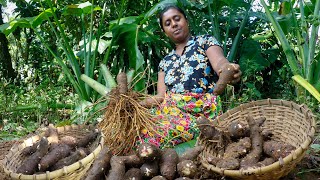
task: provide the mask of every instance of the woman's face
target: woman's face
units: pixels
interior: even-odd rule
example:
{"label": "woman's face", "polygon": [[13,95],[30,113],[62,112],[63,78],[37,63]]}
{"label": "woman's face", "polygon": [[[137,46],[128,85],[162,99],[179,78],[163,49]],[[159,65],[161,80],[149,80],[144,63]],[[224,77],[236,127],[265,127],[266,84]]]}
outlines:
{"label": "woman's face", "polygon": [[177,10],[173,8],[171,8],[164,13],[162,17],[162,21],[163,29],[165,33],[173,42],[177,43],[181,43],[186,41],[189,36],[189,30],[188,23],[184,15]]}

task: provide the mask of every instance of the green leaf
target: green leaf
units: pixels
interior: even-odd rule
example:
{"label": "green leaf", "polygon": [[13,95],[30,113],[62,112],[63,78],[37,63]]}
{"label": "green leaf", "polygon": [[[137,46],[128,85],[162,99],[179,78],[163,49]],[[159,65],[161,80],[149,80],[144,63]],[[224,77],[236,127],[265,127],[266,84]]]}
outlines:
{"label": "green leaf", "polygon": [[177,4],[177,0],[164,0],[154,6],[144,15],[144,19],[148,19],[151,16],[156,13],[161,9],[163,8],[168,4]]}
{"label": "green leaf", "polygon": [[4,33],[6,36],[13,32],[14,30],[15,32],[15,29],[19,27],[24,28],[30,28],[31,26],[30,22],[33,20],[33,17],[30,17],[26,18],[16,19],[8,23],[1,25],[0,26],[0,31]]}
{"label": "green leaf", "polygon": [[138,38],[139,26],[136,24],[121,24],[123,25],[118,25],[112,30],[113,34],[113,37],[116,37],[117,41],[117,43],[121,46],[119,47],[123,47],[128,51],[129,59],[129,67],[137,71],[144,63],[144,59],[139,49],[138,44]]}
{"label": "green leaf", "polygon": [[[107,41],[103,39],[101,39],[100,38],[98,47],[97,51],[101,54],[105,53],[104,52],[111,43],[111,41],[109,40]],[[76,52],[77,56],[79,57],[83,55],[84,55],[84,50],[85,50],[84,46],[84,42],[83,40],[79,42],[79,47],[80,45],[81,49],[79,52]],[[95,48],[97,44],[97,40],[95,39],[91,41],[91,47],[95,47],[93,48],[91,48],[91,52],[94,52],[95,50]],[[90,43],[87,42],[86,45],[86,52],[90,51],[89,50]]]}
{"label": "green leaf", "polygon": [[32,22],[32,27],[34,28],[38,26],[43,23],[43,21],[49,20],[48,19],[48,18],[53,16],[53,13],[51,9],[46,9],[46,10],[42,12],[37,16],[36,16]]}
{"label": "green leaf", "polygon": [[260,71],[264,69],[270,65],[269,61],[264,58],[261,53],[261,48],[259,43],[253,40],[245,40],[241,48],[241,57],[239,61],[241,68],[246,69],[253,69],[257,71]]}
{"label": "green leaf", "polygon": [[309,146],[317,152],[320,152],[320,144],[312,144],[313,145]]}
{"label": "green leaf", "polygon": [[296,75],[292,77],[294,80],[302,86],[311,94],[320,102],[320,95],[319,91],[318,91],[307,81],[299,75]]}
{"label": "green leaf", "polygon": [[[79,4],[71,5],[66,6],[66,7],[63,13],[65,15],[75,15],[79,16],[83,14],[89,14],[91,13],[91,9],[92,5],[89,1]],[[101,8],[100,7],[96,7],[92,10],[94,11],[101,10]]]}
{"label": "green leaf", "polygon": [[179,155],[180,155],[186,151],[186,150],[194,147],[196,143],[196,139],[193,140],[179,144],[173,147],[175,148],[173,148],[178,154]]}
{"label": "green leaf", "polygon": [[[116,25],[128,24],[133,24],[133,23],[137,24],[137,20],[139,16],[129,16],[127,17],[121,18],[120,20],[116,19],[117,20],[110,21],[110,27],[109,27],[111,31]],[[119,20],[119,24],[118,23]]]}

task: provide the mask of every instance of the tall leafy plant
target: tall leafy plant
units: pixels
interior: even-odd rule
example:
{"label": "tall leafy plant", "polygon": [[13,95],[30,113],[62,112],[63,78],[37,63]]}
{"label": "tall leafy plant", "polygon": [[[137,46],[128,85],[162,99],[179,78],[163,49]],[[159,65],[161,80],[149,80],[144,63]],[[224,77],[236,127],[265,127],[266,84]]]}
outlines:
{"label": "tall leafy plant", "polygon": [[[319,29],[320,4],[320,0],[316,0],[308,2],[302,0],[292,1],[282,1],[284,2],[274,1],[275,5],[281,5],[273,7],[279,7],[278,13],[266,4],[265,0],[260,0],[266,12],[266,15],[273,27],[275,34],[280,42],[292,72],[294,74],[293,79],[296,81],[312,94],[320,102],[320,57],[318,33]],[[296,2],[296,7],[293,6]]]}

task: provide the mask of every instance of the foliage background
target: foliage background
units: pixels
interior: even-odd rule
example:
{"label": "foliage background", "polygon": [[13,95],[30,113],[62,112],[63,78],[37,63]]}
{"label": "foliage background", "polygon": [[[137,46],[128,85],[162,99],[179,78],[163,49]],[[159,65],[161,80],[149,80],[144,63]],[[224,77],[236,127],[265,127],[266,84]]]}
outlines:
{"label": "foliage background", "polygon": [[[151,94],[155,94],[158,63],[174,46],[162,32],[158,24],[157,11],[166,3],[177,3],[186,11],[193,34],[212,34],[223,44],[225,56],[231,61],[240,64],[243,75],[241,82],[234,86],[229,86],[222,97],[225,111],[246,102],[261,99],[271,98],[284,99],[307,104],[319,118],[320,109],[319,102],[305,90],[298,89],[299,85],[290,78],[294,75],[274,29],[260,4],[256,1],[246,0],[181,0],[177,1],[141,0],[132,1],[126,0],[117,1],[111,0],[103,1],[99,0],[88,2],[76,0],[58,1],[39,1],[9,0],[16,4],[15,17],[11,17],[12,29],[1,28],[1,34],[8,42],[1,41],[2,45],[6,43],[11,57],[0,56],[1,79],[0,84],[0,118],[2,130],[0,136],[2,140],[17,138],[36,130],[40,126],[50,123],[61,124],[80,123],[89,117],[87,108],[97,110],[95,106],[100,96],[89,87],[81,84],[82,82],[74,69],[78,69],[81,74],[86,74],[104,85],[106,83],[101,76],[100,63],[106,64],[110,69],[111,73],[115,75],[121,70],[134,69],[139,80],[134,88]],[[269,7],[282,27],[292,27],[284,29],[288,38],[295,39],[291,32],[300,26],[292,26],[293,20],[289,13],[283,14],[284,10],[291,11],[298,9],[298,13],[302,12],[297,7],[292,9],[286,7],[285,1],[272,1]],[[305,17],[310,17],[317,1],[310,1]],[[42,21],[34,26],[34,20],[29,17],[37,17]],[[315,48],[319,58],[319,40]],[[51,12],[47,12],[46,16],[40,16],[46,10],[51,8]],[[6,8],[5,0],[0,8]],[[289,1],[294,5],[299,1]],[[99,48],[95,49],[95,42]],[[64,65],[68,71],[63,69]]]}

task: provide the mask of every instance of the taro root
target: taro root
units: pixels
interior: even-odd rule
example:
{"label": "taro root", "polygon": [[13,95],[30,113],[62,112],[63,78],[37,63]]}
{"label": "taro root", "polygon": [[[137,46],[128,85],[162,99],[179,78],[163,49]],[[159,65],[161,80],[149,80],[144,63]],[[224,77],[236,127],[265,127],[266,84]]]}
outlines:
{"label": "taro root", "polygon": [[48,151],[49,147],[49,145],[48,141],[46,137],[42,137],[38,146],[37,151],[27,158],[22,162],[20,167],[17,169],[17,173],[20,173],[29,175],[33,174],[37,171],[38,167],[38,164]]}

